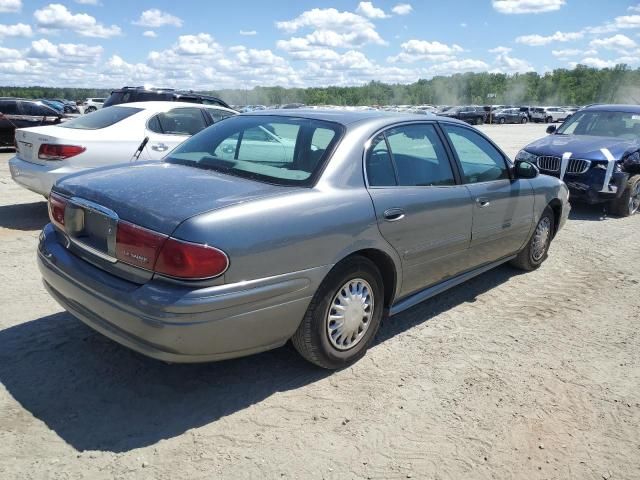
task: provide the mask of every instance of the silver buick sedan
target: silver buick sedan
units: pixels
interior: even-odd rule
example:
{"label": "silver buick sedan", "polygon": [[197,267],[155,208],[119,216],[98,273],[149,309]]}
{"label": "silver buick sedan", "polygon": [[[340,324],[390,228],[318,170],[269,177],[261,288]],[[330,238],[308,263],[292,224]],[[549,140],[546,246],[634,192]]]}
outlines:
{"label": "silver buick sedan", "polygon": [[385,315],[393,315],[507,261],[524,270],[534,270],[546,259],[550,243],[569,214],[568,190],[561,180],[539,174],[535,166],[524,161],[513,164],[491,140],[462,122],[433,116],[380,113],[294,110],[289,112],[255,112],[224,120],[193,136],[160,162],[143,162],[103,168],[62,178],[54,187],[49,199],[50,221],[40,236],[38,259],[46,288],[64,308],[97,331],[145,355],[171,362],[200,362],[238,357],[278,347],[290,340],[304,358],[329,370],[346,366],[363,357]]}

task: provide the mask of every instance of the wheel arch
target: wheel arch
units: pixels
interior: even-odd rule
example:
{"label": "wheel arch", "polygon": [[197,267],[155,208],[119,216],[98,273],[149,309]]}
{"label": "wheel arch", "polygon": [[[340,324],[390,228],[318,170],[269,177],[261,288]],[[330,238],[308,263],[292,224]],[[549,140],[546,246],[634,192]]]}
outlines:
{"label": "wheel arch", "polygon": [[549,202],[548,207],[553,211],[554,215],[554,230],[553,234],[555,238],[555,236],[558,230],[561,218],[562,218],[562,203],[559,199],[555,198]]}
{"label": "wheel arch", "polygon": [[352,252],[335,265],[349,258],[356,256],[362,256],[373,262],[378,269],[382,277],[384,290],[384,303],[385,309],[390,308],[395,298],[398,285],[399,274],[394,261],[387,253],[382,250],[375,248],[364,248]]}

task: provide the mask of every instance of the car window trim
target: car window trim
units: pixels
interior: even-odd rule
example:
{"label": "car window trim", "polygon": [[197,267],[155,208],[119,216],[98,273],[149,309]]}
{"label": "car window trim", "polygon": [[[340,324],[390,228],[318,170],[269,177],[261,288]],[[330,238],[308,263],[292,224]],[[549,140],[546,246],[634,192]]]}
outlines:
{"label": "car window trim", "polygon": [[[515,180],[514,173],[514,165],[509,158],[494,142],[481,132],[466,125],[453,122],[441,121],[437,121],[443,125],[442,126],[443,133],[455,159],[456,165],[460,172],[462,184],[465,185],[486,184],[504,180],[513,181]],[[470,183],[466,181],[466,177],[460,160],[457,153],[445,131],[444,125],[450,125],[466,129],[480,135],[486,140],[498,151],[504,162],[509,176],[509,179],[499,179],[487,181]]]}
{"label": "car window trim", "polygon": [[[409,188],[445,188],[458,187],[463,185],[462,178],[459,173],[457,163],[453,161],[450,149],[447,142],[443,140],[443,132],[441,132],[437,120],[418,121],[412,120],[398,122],[381,128],[374,132],[365,143],[365,147],[363,150],[362,163],[365,188],[370,189]],[[399,176],[393,153],[389,145],[386,132],[394,128],[403,127],[412,125],[432,125],[445,150],[449,164],[453,174],[455,183],[452,185],[399,185]],[[372,146],[372,142],[379,134],[383,135],[386,143],[388,154],[394,170],[396,185],[386,186],[371,186],[369,183],[366,161],[368,153]]]}

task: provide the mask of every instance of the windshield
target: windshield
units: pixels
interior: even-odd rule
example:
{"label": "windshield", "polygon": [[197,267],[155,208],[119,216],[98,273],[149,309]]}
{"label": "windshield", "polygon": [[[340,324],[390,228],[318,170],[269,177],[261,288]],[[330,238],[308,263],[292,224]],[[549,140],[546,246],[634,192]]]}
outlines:
{"label": "windshield", "polygon": [[609,111],[587,111],[577,112],[557,130],[557,134],[572,135],[583,135],[607,137],[613,137],[627,139],[636,139],[640,137],[640,113],[619,112]]}
{"label": "windshield", "polygon": [[101,109],[91,113],[75,118],[64,123],[58,126],[65,128],[93,130],[105,128],[125,119],[143,110],[139,108],[116,106]]}
{"label": "windshield", "polygon": [[340,136],[343,127],[330,122],[300,118],[275,116],[237,116],[215,124],[192,137],[177,148],[164,159],[168,162],[184,164],[281,185],[311,185],[316,175],[321,169]]}

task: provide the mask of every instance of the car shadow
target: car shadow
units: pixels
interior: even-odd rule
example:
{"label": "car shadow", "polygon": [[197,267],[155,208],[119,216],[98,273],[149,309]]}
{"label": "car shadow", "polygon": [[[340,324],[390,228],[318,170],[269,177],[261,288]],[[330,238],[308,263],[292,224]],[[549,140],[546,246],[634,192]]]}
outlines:
{"label": "car shadow", "polygon": [[[276,393],[296,389],[330,376],[331,372],[313,366],[302,359],[289,344],[276,350],[244,358],[209,364],[168,364],[141,356],[100,335],[64,311],[0,331],[0,381],[17,402],[78,451],[92,450],[123,452],[153,444],[218,420],[262,401]],[[440,313],[464,302],[472,302],[480,294],[506,281],[517,271],[504,265],[383,322],[373,347],[416,325],[429,321]]]}
{"label": "car shadow", "polygon": [[569,215],[569,220],[598,221],[608,220],[618,218],[609,214],[606,205],[600,204],[591,205],[578,203],[571,204],[571,211]]}
{"label": "car shadow", "polygon": [[47,204],[45,201],[31,203],[17,204],[0,206],[0,227],[16,230],[30,231],[41,229],[49,222]]}

